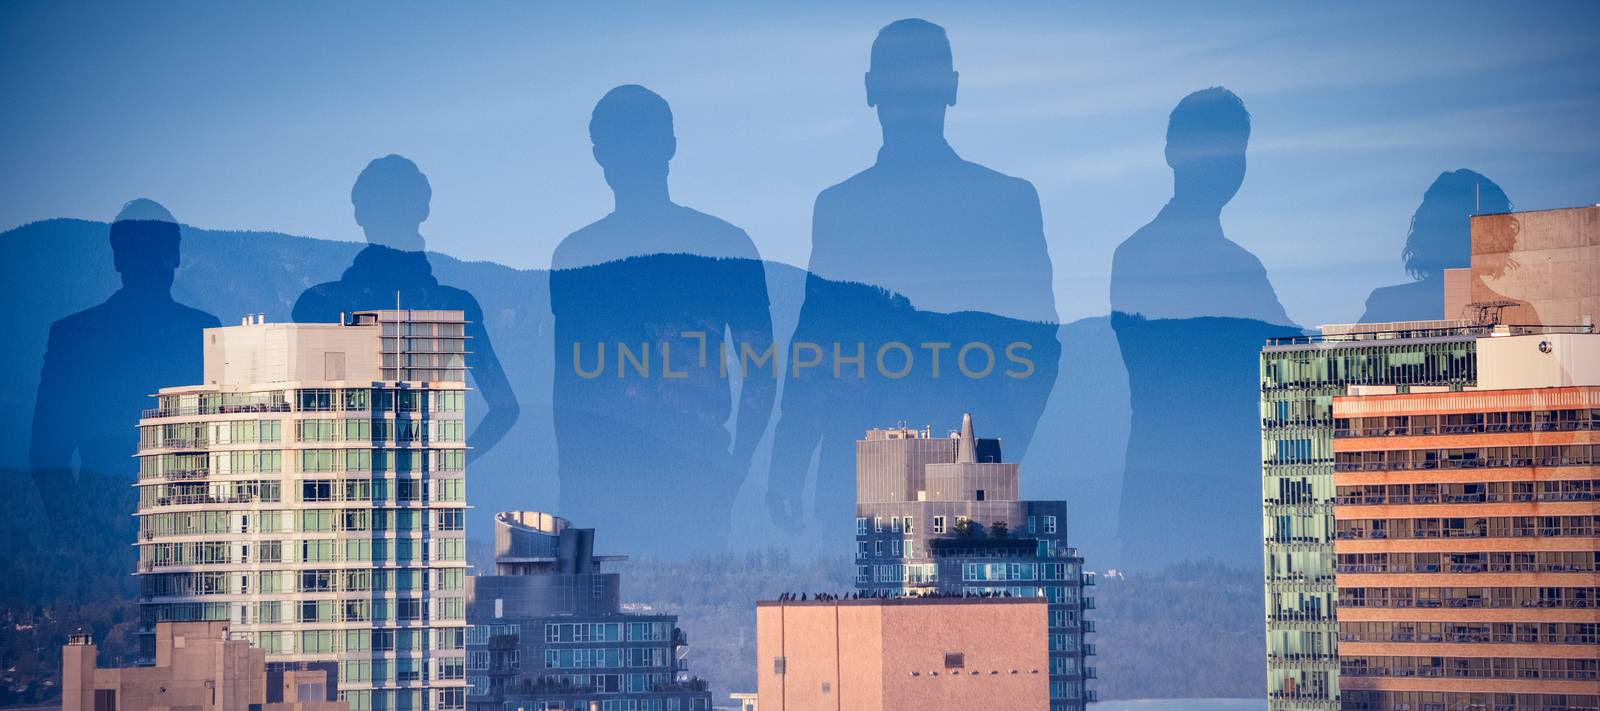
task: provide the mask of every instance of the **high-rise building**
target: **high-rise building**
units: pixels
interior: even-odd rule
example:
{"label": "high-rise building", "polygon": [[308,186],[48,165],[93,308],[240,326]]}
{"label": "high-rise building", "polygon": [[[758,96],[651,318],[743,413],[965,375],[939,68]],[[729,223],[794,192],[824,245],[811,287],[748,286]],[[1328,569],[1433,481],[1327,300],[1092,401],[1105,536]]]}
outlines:
{"label": "high-rise building", "polygon": [[[1472,267],[1446,274],[1442,320],[1327,326],[1317,335],[1269,339],[1260,356],[1265,607],[1269,709],[1336,709],[1341,703],[1334,505],[1334,399],[1355,388],[1392,387],[1398,394],[1480,389],[1480,350],[1496,336],[1593,332],[1594,306],[1600,303],[1600,271],[1594,250],[1600,247],[1600,207],[1476,216],[1471,217]],[[1512,264],[1527,264],[1527,269],[1511,270]]]}
{"label": "high-rise building", "polygon": [[518,511],[497,513],[495,536],[495,574],[468,577],[467,671],[469,708],[481,711],[522,710],[605,711],[710,711],[712,697],[704,681],[690,677],[683,659],[688,641],[674,615],[623,613],[620,602],[620,575],[602,571],[602,563],[626,559],[619,556],[598,556],[593,553],[594,529],[571,528],[566,520],[546,513]]}
{"label": "high-rise building", "polygon": [[1048,693],[1046,603],[1038,597],[936,597],[823,599],[763,601],[757,603],[758,707],[764,711],[810,711],[820,709],[848,709],[852,711],[922,711],[932,709],[1042,709]]}
{"label": "high-rise building", "polygon": [[162,389],[139,423],[138,570],[144,652],[153,657],[157,622],[228,621],[233,635],[265,650],[269,666],[337,669],[338,696],[354,710],[459,709],[465,706],[465,438],[464,325],[461,311],[386,310],[355,313],[332,324],[266,323],[262,316],[247,317],[242,325],[204,330],[202,383]]}
{"label": "high-rise building", "polygon": [[1600,708],[1600,418],[1600,334],[1515,334],[1481,339],[1478,346],[1478,387],[1466,391],[1397,393],[1394,388],[1360,388],[1334,399],[1334,466],[1340,680],[1343,708],[1377,711],[1424,709],[1571,710]]}
{"label": "high-rise building", "polygon": [[1437,387],[1460,389],[1476,381],[1475,341],[1482,329],[1456,322],[1419,322],[1375,325],[1372,329],[1328,327],[1321,336],[1275,339],[1261,351],[1264,564],[1269,709],[1339,709],[1335,572],[1333,544],[1333,398],[1350,386],[1394,385],[1403,389]]}
{"label": "high-rise building", "polygon": [[1094,628],[1084,615],[1094,604],[1084,591],[1095,579],[1083,571],[1083,558],[1068,545],[1065,501],[1020,501],[1018,464],[1002,462],[1000,440],[976,438],[970,414],[964,417],[960,431],[937,439],[927,430],[900,428],[871,430],[857,444],[856,588],[879,597],[912,594],[998,595],[1022,598],[1043,597],[1047,602],[1050,711],[1081,710],[1093,697],[1086,684],[1096,673],[1085,661],[1095,652],[1084,636]]}

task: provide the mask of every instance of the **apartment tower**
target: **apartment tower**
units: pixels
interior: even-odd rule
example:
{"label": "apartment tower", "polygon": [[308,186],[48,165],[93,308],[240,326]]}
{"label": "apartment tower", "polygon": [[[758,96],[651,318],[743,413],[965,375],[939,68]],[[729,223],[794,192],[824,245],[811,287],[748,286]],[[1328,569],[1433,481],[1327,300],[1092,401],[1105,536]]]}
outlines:
{"label": "apartment tower", "polygon": [[1478,342],[1479,387],[1465,391],[1396,393],[1394,388],[1359,388],[1334,400],[1334,466],[1340,679],[1344,708],[1380,711],[1495,709],[1507,711],[1600,709],[1600,477],[1600,334],[1495,335]]}
{"label": "apartment tower", "polygon": [[1084,615],[1094,604],[1084,591],[1095,579],[1083,571],[1083,557],[1067,544],[1065,501],[1020,501],[1018,464],[1002,462],[1000,440],[976,438],[971,415],[965,415],[960,430],[948,437],[934,438],[930,431],[901,428],[871,430],[857,444],[857,505],[856,538],[857,590],[877,596],[956,595],[1044,598],[1047,603],[1049,711],[1079,710],[1094,698],[1086,683],[1096,675],[1086,661],[1095,649],[1084,640],[1093,627]]}
{"label": "apartment tower", "polygon": [[202,384],[164,388],[139,421],[138,537],[141,625],[147,655],[155,657],[155,626],[163,622],[228,621],[230,634],[265,651],[269,669],[336,669],[338,694],[353,710],[458,709],[465,707],[464,417],[466,339],[461,311],[379,310],[352,314],[336,323],[269,323],[257,315],[236,326],[204,330]]}
{"label": "apartment tower", "polygon": [[1373,389],[1402,395],[1480,390],[1482,348],[1499,338],[1591,334],[1600,297],[1600,206],[1582,208],[1472,216],[1471,223],[1471,268],[1445,270],[1445,312],[1432,321],[1323,326],[1315,336],[1292,336],[1269,340],[1260,355],[1265,612],[1269,709],[1339,709],[1344,701],[1340,683],[1341,658],[1335,512],[1335,398]]}

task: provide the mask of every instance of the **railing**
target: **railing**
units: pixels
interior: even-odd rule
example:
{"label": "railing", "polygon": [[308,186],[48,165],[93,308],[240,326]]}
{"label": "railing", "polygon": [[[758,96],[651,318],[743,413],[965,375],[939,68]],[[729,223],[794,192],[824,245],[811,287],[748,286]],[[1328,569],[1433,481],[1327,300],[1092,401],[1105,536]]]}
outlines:
{"label": "railing", "polygon": [[[1397,471],[1418,470],[1491,468],[1523,468],[1533,466],[1553,467],[1560,466],[1592,466],[1600,463],[1600,457],[1559,457],[1488,459],[1440,460],[1416,462],[1395,461],[1379,462],[1334,462],[1333,470],[1340,473],[1351,472]],[[1275,464],[1278,462],[1268,461],[1264,464]]]}
{"label": "railing", "polygon": [[1485,324],[1438,327],[1424,327],[1405,329],[1276,337],[1264,339],[1267,347],[1406,339],[1434,338],[1489,335],[1500,329],[1511,335],[1559,334],[1564,333],[1583,334],[1594,333],[1594,325],[1508,325]]}
{"label": "railing", "polygon": [[282,403],[272,403],[202,406],[185,406],[170,408],[149,408],[141,411],[141,419],[153,419],[180,416],[189,416],[219,414],[291,412],[289,402]]}
{"label": "railing", "polygon": [[1439,434],[1451,435],[1489,433],[1570,432],[1600,430],[1600,420],[1563,420],[1523,423],[1491,423],[1446,425],[1438,426],[1370,427],[1334,428],[1335,439],[1343,439],[1400,436],[1423,436]]}

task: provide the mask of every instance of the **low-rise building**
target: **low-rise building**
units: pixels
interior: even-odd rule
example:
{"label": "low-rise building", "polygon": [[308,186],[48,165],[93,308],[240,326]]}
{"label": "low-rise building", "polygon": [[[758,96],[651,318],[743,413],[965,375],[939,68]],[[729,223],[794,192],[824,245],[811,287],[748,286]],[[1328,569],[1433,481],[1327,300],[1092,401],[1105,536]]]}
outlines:
{"label": "low-rise building", "polygon": [[267,653],[243,639],[229,638],[229,622],[216,622],[158,623],[154,630],[154,665],[122,668],[99,668],[96,663],[97,647],[87,634],[74,635],[63,649],[63,711],[290,711],[346,711],[347,703],[337,700],[337,680],[325,669],[280,669],[267,672]]}
{"label": "low-rise building", "polygon": [[619,556],[598,556],[593,553],[594,529],[571,528],[565,519],[541,512],[504,512],[496,515],[496,574],[468,577],[467,698],[469,708],[478,711],[711,711],[711,695],[705,682],[690,676],[683,658],[688,642],[674,615],[624,613],[620,603],[620,575],[602,571],[602,563],[626,559]]}
{"label": "low-rise building", "polygon": [[1042,597],[898,597],[764,601],[757,604],[758,700],[762,711],[809,711],[815,709],[849,709],[853,711],[922,711],[928,709],[976,709],[1043,710],[1049,708],[1048,604]]}

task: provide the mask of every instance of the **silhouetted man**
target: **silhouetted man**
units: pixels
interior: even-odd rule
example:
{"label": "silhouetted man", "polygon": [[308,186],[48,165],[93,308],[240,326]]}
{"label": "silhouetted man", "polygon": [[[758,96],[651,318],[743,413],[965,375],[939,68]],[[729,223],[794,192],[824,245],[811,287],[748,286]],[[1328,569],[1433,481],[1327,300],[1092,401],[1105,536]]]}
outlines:
{"label": "silhouetted man", "polygon": [[1471,267],[1471,215],[1510,212],[1513,205],[1502,189],[1491,180],[1471,170],[1462,169],[1440,174],[1427,190],[1411,221],[1402,255],[1406,271],[1416,281],[1375,289],[1369,296],[1361,319],[1363,323],[1463,318],[1465,314],[1444,312],[1444,270]]}
{"label": "silhouetted man", "polygon": [[[1250,116],[1236,94],[1216,86],[1186,96],[1170,114],[1165,157],[1174,174],[1173,197],[1153,220],[1130,237],[1115,251],[1111,280],[1112,321],[1128,373],[1132,415],[1119,524],[1125,559],[1150,567],[1188,559],[1218,558],[1233,564],[1258,564],[1260,559],[1260,475],[1257,355],[1266,337],[1296,334],[1258,258],[1223,235],[1220,212],[1240,188],[1245,174]],[[1196,527],[1193,517],[1203,512],[1206,524]]]}
{"label": "silhouetted man", "polygon": [[875,285],[908,298],[918,309],[939,312],[975,311],[1040,322],[1056,321],[1051,269],[1037,193],[1030,183],[962,159],[943,137],[947,109],[956,105],[958,74],[953,68],[951,47],[942,27],[919,19],[904,19],[882,28],[871,49],[871,67],[865,75],[866,103],[877,111],[883,142],[874,165],[819,194],[814,211],[810,273],[826,279]]}
{"label": "silhouetted man", "polygon": [[[869,367],[880,344],[897,341],[919,350],[909,375],[900,378],[866,377],[855,383],[820,368],[787,384],[774,444],[767,503],[777,523],[798,528],[803,487],[814,454],[820,448],[814,513],[831,529],[841,530],[853,514],[854,443],[867,429],[947,411],[968,411],[995,427],[1013,461],[1020,460],[1055,379],[1059,351],[1051,267],[1037,194],[1031,184],[962,159],[944,139],[945,111],[956,105],[958,77],[944,28],[921,19],[903,19],[883,27],[872,45],[869,70],[865,75],[866,104],[876,110],[883,142],[873,166],[822,192],[815,202],[806,296],[793,341],[819,344],[829,356],[835,343],[851,354],[857,341],[866,343]],[[997,351],[1016,341],[1026,343],[1035,369],[1025,378],[967,379],[953,373],[957,348],[981,340]],[[923,342],[951,343],[937,376]]]}
{"label": "silhouetted man", "polygon": [[1173,171],[1174,194],[1155,219],[1128,238],[1114,252],[1110,295],[1114,311],[1152,319],[1218,316],[1251,319],[1277,324],[1290,323],[1258,258],[1226,237],[1221,226],[1221,211],[1241,187],[1246,169],[1246,149],[1250,132],[1250,116],[1236,94],[1218,86],[1187,95],[1172,112],[1167,133],[1166,161]]}
{"label": "silhouetted man", "polygon": [[324,322],[334,320],[342,313],[394,307],[398,293],[402,308],[462,310],[466,317],[468,373],[487,404],[487,410],[469,436],[469,462],[491,450],[512,427],[519,415],[519,406],[485,328],[483,312],[470,292],[441,284],[431,271],[419,225],[428,218],[432,187],[413,161],[393,154],[371,161],[357,179],[350,193],[355,215],[369,242],[337,282],[324,283],[307,289],[294,304],[292,319],[298,322]]}
{"label": "silhouetted man", "polygon": [[[594,156],[615,196],[614,211],[568,236],[554,251],[550,281],[556,361],[553,400],[563,515],[620,534],[630,548],[654,554],[687,554],[725,546],[734,500],[770,418],[776,382],[770,372],[756,369],[743,378],[736,367],[724,372],[725,358],[745,347],[762,354],[772,346],[771,322],[764,269],[755,245],[744,231],[717,218],[671,202],[668,186],[669,163],[677,149],[668,102],[642,86],[614,87],[596,104],[589,127]],[[740,382],[736,420],[730,388]]]}
{"label": "silhouetted man", "polygon": [[216,317],[173,301],[171,289],[180,260],[181,229],[171,214],[157,202],[138,198],[125,205],[110,226],[110,240],[122,287],[103,303],[57,321],[51,326],[34,412],[30,460],[44,505],[52,516],[65,511],[73,494],[73,460],[77,455],[77,472],[134,477],[136,472],[137,418],[160,388],[195,383],[201,378],[202,329],[220,325]]}

